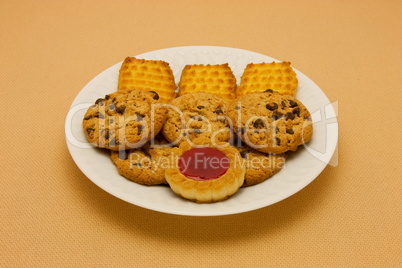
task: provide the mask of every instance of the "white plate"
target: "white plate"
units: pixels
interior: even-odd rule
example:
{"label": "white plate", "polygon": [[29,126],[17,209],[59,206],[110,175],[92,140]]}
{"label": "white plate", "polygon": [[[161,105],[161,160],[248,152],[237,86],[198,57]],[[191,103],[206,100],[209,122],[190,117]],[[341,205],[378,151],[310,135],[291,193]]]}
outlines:
{"label": "white plate", "polygon": [[[225,201],[209,204],[199,204],[185,200],[177,196],[167,186],[145,186],[134,183],[119,175],[108,154],[89,145],[86,141],[82,126],[82,119],[88,107],[97,99],[117,90],[118,72],[122,63],[120,62],[99,74],[84,87],[75,98],[66,117],[65,131],[68,148],[76,164],[87,177],[102,189],[119,198],[135,205],[156,211],[180,215],[209,216],[234,214],[258,209],[278,202],[296,193],[310,183],[319,175],[329,162],[335,150],[338,137],[338,126],[335,112],[329,100],[319,87],[305,75],[295,69],[299,80],[297,98],[302,101],[312,114],[314,125],[314,136],[307,146],[301,147],[290,155],[283,169],[273,177],[257,185],[241,189],[233,196]],[[163,60],[169,63],[174,73],[177,84],[180,77],[182,68],[187,64],[214,64],[229,63],[239,83],[244,67],[249,63],[267,62],[278,61],[273,58],[260,54],[240,49],[210,46],[191,46],[163,49],[142,54],[135,57],[154,60]]]}

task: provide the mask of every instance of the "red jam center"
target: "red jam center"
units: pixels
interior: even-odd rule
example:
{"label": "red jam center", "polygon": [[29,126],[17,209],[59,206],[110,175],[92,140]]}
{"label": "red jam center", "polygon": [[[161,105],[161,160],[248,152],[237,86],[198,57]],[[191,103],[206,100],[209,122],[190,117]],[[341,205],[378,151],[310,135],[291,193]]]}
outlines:
{"label": "red jam center", "polygon": [[227,170],[230,166],[230,160],[225,154],[218,150],[214,148],[206,147],[200,148],[193,148],[185,152],[180,158],[178,162],[179,169],[182,174],[188,178],[199,181],[210,180],[216,179],[225,174]]}

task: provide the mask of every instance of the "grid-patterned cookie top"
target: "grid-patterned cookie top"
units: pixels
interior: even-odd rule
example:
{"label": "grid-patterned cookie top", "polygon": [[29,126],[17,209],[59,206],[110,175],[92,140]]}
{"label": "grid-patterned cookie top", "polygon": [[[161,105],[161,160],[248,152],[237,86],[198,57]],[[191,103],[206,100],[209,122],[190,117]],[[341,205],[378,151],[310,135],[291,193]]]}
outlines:
{"label": "grid-patterned cookie top", "polygon": [[225,64],[205,65],[201,64],[187,65],[183,68],[179,84],[179,95],[183,95],[188,93],[199,92],[205,92],[212,93],[228,101],[232,101],[235,97],[236,79],[229,65],[227,63]]}
{"label": "grid-patterned cookie top", "polygon": [[119,71],[118,90],[134,89],[138,89],[157,92],[160,97],[159,101],[164,102],[170,102],[176,95],[176,86],[172,70],[167,62],[159,60],[152,60],[138,59],[134,57],[126,57]]}
{"label": "grid-patterned cookie top", "polygon": [[291,63],[286,61],[282,62],[260,63],[251,63],[246,66],[242,75],[240,85],[236,91],[236,95],[240,96],[256,92],[262,92],[268,89],[271,89],[280,93],[280,94],[287,95],[295,96],[298,84],[298,80],[296,74],[291,66],[290,67]]}

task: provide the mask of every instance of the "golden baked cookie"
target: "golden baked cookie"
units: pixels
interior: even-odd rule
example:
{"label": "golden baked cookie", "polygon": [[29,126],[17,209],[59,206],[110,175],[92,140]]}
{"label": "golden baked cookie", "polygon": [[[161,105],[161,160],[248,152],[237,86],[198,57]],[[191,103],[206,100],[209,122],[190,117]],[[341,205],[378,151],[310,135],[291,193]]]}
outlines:
{"label": "golden baked cookie", "polygon": [[295,151],[299,145],[306,143],[311,139],[313,132],[312,120],[310,113],[304,105],[300,101],[293,97],[288,95],[283,95],[268,89],[265,93],[253,93],[239,97],[229,105],[228,114],[233,123],[235,133],[240,136],[241,140],[249,146],[256,150],[266,153],[274,153],[279,154],[288,151]]}
{"label": "golden baked cookie", "polygon": [[189,143],[185,142],[178,147],[173,149],[175,156],[175,163],[172,168],[166,169],[165,174],[166,180],[173,191],[178,195],[186,199],[201,203],[208,203],[221,201],[236,193],[243,184],[245,170],[242,164],[237,162],[242,160],[237,149],[227,144],[221,143],[218,148],[211,145],[202,147],[192,147]]}
{"label": "golden baked cookie", "polygon": [[112,93],[107,95],[103,98],[96,100],[95,104],[89,107],[83,119],[83,127],[87,140],[93,145],[100,148],[104,148],[112,150],[121,150],[141,147],[161,130],[162,126],[166,119],[166,108],[157,102],[155,93],[137,89],[131,90],[124,90]]}
{"label": "golden baked cookie", "polygon": [[179,85],[179,96],[189,93],[196,92],[207,92],[215,94],[220,97],[228,101],[232,101],[235,97],[236,79],[229,65],[227,64],[206,65],[200,64],[186,65],[182,71],[180,80]]}
{"label": "golden baked cookie", "polygon": [[231,136],[231,131],[229,123],[226,116],[228,102],[216,95],[211,93],[199,92],[194,92],[183,95],[173,100],[168,106],[167,120],[163,126],[162,131],[163,134],[168,141],[178,145],[184,141],[193,142],[197,141],[206,143],[213,142],[219,142],[228,141]]}
{"label": "golden baked cookie", "polygon": [[271,89],[281,94],[295,96],[298,84],[298,80],[296,74],[293,69],[290,65],[292,63],[284,61],[285,62],[257,63],[251,63],[247,65],[241,77],[240,85],[237,88],[236,92],[236,96],[240,96],[255,92],[262,92],[268,89]]}
{"label": "golden baked cookie", "polygon": [[165,177],[165,170],[171,167],[172,163],[174,162],[172,158],[174,156],[172,152],[173,148],[166,142],[157,139],[156,137],[141,148],[121,151],[111,151],[111,158],[118,170],[119,174],[132,181],[144,185],[152,185],[167,184]]}
{"label": "golden baked cookie", "polygon": [[285,163],[286,158],[287,154],[285,153],[279,154],[263,153],[253,149],[245,144],[240,145],[235,147],[239,150],[240,156],[244,159],[245,169],[245,176],[244,183],[242,187],[252,186],[260,183],[266,180],[274,175],[281,170]]}
{"label": "golden baked cookie", "polygon": [[138,59],[134,57],[126,57],[119,71],[118,90],[134,89],[138,89],[150,91],[155,91],[159,96],[159,101],[164,102],[170,102],[176,95],[176,86],[172,70],[167,62],[159,60],[152,60]]}

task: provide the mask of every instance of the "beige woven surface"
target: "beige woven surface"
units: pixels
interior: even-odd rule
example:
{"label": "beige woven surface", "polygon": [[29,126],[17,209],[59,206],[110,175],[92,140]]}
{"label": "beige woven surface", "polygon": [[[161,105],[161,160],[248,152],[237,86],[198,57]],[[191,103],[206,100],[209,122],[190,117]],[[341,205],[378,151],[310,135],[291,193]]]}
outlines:
{"label": "beige woven surface", "polygon": [[[196,267],[401,267],[401,138],[401,44],[400,37],[402,5],[400,1],[110,1],[4,1],[0,2],[0,81],[1,87],[0,110],[2,116],[1,139],[0,267]],[[163,214],[131,205],[108,194],[96,186],[82,174],[69,155],[64,138],[64,121],[71,102],[84,85],[100,72],[125,58],[158,49],[186,45],[214,45],[242,48],[292,62],[293,66],[313,79],[338,106],[340,131],[338,165],[327,167],[315,181],[295,195],[274,205],[248,213],[215,217],[188,217]]]}

